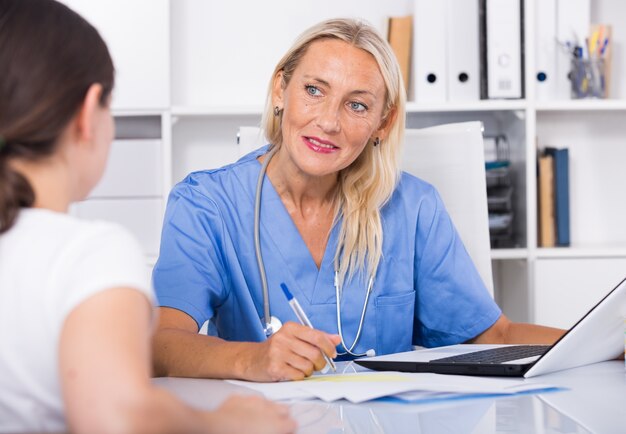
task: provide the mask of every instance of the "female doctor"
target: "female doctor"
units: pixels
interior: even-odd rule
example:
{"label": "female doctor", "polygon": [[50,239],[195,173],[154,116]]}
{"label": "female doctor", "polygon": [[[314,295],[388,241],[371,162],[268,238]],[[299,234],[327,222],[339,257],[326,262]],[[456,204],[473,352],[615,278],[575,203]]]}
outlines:
{"label": "female doctor", "polygon": [[[404,131],[405,91],[395,57],[387,43],[372,27],[359,21],[336,19],[319,23],[303,33],[276,66],[269,88],[263,126],[270,145],[249,154],[233,164],[218,169],[192,173],[172,190],[165,218],[160,255],[153,277],[160,307],[160,321],[155,338],[154,364],[158,375],[231,378],[265,381],[301,379],[326,366],[324,356],[334,358],[408,351],[413,344],[431,347],[465,342],[488,343],[552,342],[563,332],[539,326],[512,323],[502,313],[485,288],[434,187],[399,170],[398,160]],[[302,307],[315,329],[300,325],[280,287],[283,282]],[[215,336],[197,334],[200,326],[207,321]]]}

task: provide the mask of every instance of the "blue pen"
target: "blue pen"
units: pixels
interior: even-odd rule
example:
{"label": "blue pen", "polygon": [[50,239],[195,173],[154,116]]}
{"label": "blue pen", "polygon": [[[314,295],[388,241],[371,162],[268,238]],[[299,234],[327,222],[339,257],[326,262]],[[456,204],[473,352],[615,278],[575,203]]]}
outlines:
{"label": "blue pen", "polygon": [[603,56],[609,42],[609,39],[607,38],[605,38],[603,43],[599,51],[601,57],[602,56]]}
{"label": "blue pen", "polygon": [[[289,290],[285,283],[281,283],[280,285],[287,299],[289,304],[294,312],[300,323],[311,328],[314,328],[310,321],[301,307],[297,300],[293,296]],[[322,354],[326,361],[328,366],[336,373],[336,367],[332,359],[329,357],[322,351]]]}

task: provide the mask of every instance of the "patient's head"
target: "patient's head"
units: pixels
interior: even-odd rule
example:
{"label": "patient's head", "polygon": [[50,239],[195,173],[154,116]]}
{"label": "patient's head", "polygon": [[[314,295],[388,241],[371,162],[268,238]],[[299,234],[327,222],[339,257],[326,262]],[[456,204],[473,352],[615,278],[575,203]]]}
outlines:
{"label": "patient's head", "polygon": [[32,163],[41,162],[55,153],[61,137],[66,131],[68,125],[81,109],[90,88],[97,83],[97,102],[103,107],[108,107],[114,82],[114,67],[106,45],[96,30],[80,16],[65,6],[53,0],[0,0],[0,233],[7,231],[12,225],[21,207],[31,207],[36,200],[34,190],[25,177],[15,167],[19,162]]}

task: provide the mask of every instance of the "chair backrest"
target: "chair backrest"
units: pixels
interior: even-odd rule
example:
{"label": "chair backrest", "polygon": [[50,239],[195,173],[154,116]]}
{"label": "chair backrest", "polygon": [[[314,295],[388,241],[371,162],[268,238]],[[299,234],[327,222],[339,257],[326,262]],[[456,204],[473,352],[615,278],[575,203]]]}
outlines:
{"label": "chair backrest", "polygon": [[[402,159],[402,169],[434,185],[440,194],[456,228],[465,246],[488,290],[493,296],[493,281],[490,251],[484,152],[481,122],[464,122],[419,129],[407,129]],[[264,135],[259,127],[241,127],[238,136],[241,156],[266,143]]]}
{"label": "chair backrest", "polygon": [[454,123],[419,129],[406,129],[402,161],[402,169],[434,185],[440,195],[465,246],[488,290],[493,296],[493,280],[490,247],[484,149],[482,131],[482,122],[472,122]]}
{"label": "chair backrest", "polygon": [[240,126],[237,135],[237,143],[239,146],[239,153],[240,157],[245,155],[254,150],[268,143],[261,128],[253,126]]}

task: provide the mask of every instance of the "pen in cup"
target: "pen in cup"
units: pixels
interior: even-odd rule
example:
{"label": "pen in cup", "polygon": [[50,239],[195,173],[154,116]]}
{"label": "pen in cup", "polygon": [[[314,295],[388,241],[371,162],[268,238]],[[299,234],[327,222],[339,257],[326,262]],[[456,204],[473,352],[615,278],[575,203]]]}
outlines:
{"label": "pen in cup", "polygon": [[[289,304],[294,312],[300,323],[311,328],[314,328],[310,321],[301,307],[297,300],[293,296],[289,290],[285,283],[281,283],[280,285],[287,299]],[[322,351],[322,354],[327,363],[327,367],[328,366],[336,373],[336,366],[332,359],[329,357]]]}

